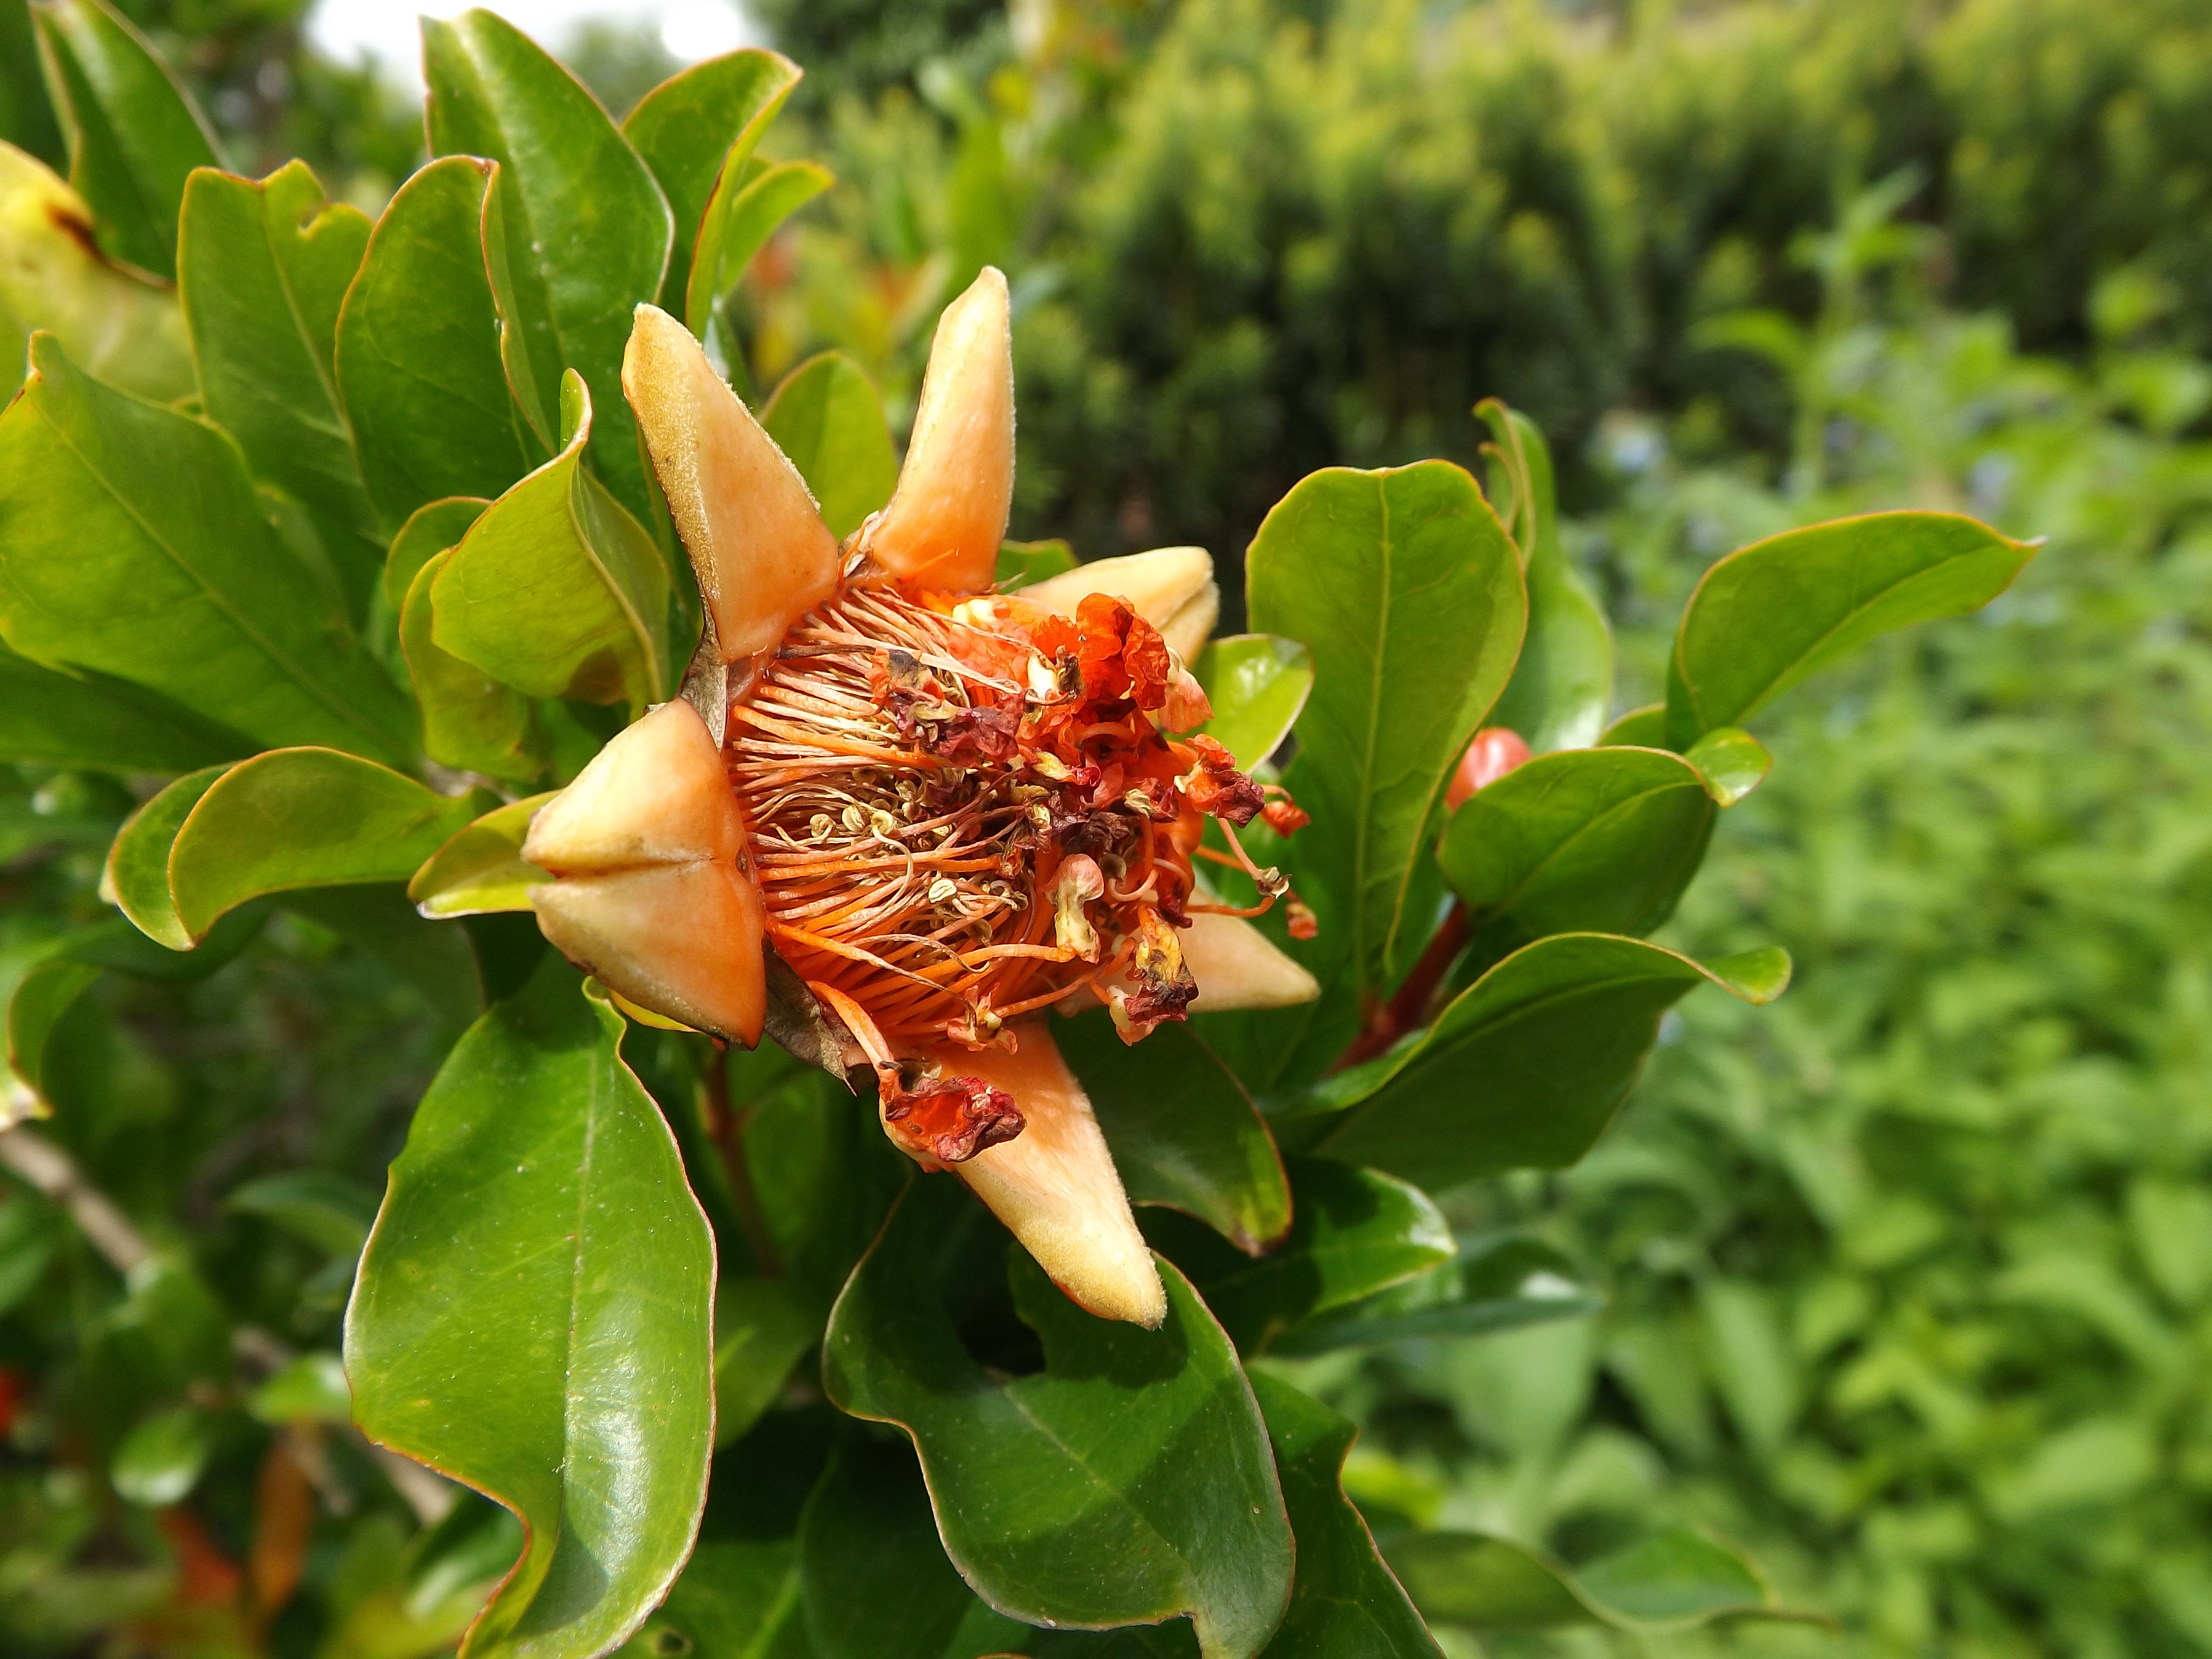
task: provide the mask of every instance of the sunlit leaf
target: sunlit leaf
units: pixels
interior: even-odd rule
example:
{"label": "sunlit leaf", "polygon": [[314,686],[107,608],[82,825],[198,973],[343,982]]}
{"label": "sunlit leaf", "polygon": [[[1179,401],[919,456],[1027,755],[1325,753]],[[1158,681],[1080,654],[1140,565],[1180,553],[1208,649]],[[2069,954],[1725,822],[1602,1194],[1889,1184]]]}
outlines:
{"label": "sunlit leaf", "polygon": [[205,1413],[193,1406],[179,1406],[150,1417],[134,1428],[118,1449],[109,1471],[117,1493],[130,1502],[151,1508],[173,1504],[187,1495],[200,1479],[213,1449],[212,1428]]}
{"label": "sunlit leaf", "polygon": [[204,719],[267,745],[323,743],[390,760],[412,751],[414,722],[404,696],[324,600],[315,580],[272,532],[234,445],[214,427],[100,386],[70,365],[50,336],[33,341],[33,375],[0,418],[0,633],[17,653],[43,663],[97,671],[161,693]]}
{"label": "sunlit leaf", "polygon": [[1668,745],[1681,750],[1717,727],[1741,725],[1778,696],[1881,634],[1905,625],[1978,611],[2011,583],[2038,544],[2014,541],[1968,518],[1948,513],[1876,513],[1784,532],[1734,552],[1709,568],[1683,612],[1669,665],[1667,706]]}
{"label": "sunlit leaf", "polygon": [[732,287],[753,258],[787,218],[836,182],[829,171],[811,162],[793,161],[754,167],[726,168],[719,179],[700,228],[686,291],[684,321],[703,340],[714,306]]}
{"label": "sunlit leaf", "polygon": [[620,366],[635,305],[658,298],[672,243],[672,212],[650,171],[582,84],[513,25],[489,10],[476,9],[447,21],[422,21],[428,136],[434,155],[479,155],[497,163],[498,210],[484,218],[492,278],[508,337],[505,352],[518,394],[533,386],[545,406],[532,412],[548,446],[557,441],[554,403],[566,370],[583,375],[604,431],[593,460],[624,504],[641,517],[651,512],[635,422],[620,390]]}
{"label": "sunlit leaf", "polygon": [[1191,1614],[1207,1656],[1255,1654],[1279,1620],[1290,1592],[1292,1544],[1260,1415],[1229,1342],[1180,1273],[1163,1263],[1170,1311],[1159,1331],[1088,1316],[1055,1289],[1023,1250],[1009,1249],[1015,1309],[1044,1343],[1044,1370],[997,1382],[963,1348],[933,1278],[936,1243],[966,1195],[941,1179],[911,1189],[837,1302],[825,1342],[824,1386],[842,1410],[906,1428],[919,1450],[948,1554],[992,1605],[1031,1624],[1115,1625]]}
{"label": "sunlit leaf", "polygon": [[660,1601],[690,1552],[704,1497],[712,1433],[712,1243],[666,1125],[617,1052],[624,1024],[610,1008],[581,997],[574,972],[550,957],[522,994],[489,1011],[459,1042],[419,1108],[363,1261],[346,1322],[346,1368],[364,1432],[495,1497],[525,1521],[524,1555],[471,1633],[470,1653],[584,1659],[619,1644]]}
{"label": "sunlit leaf", "polygon": [[483,497],[461,496],[432,501],[414,510],[392,539],[386,558],[383,578],[385,596],[392,615],[402,612],[418,572],[440,553],[456,546],[490,502]]}
{"label": "sunlit leaf", "polygon": [[180,295],[205,411],[237,440],[254,475],[284,489],[313,511],[357,611],[374,586],[383,550],[339,396],[333,364],[340,306],[365,253],[373,227],[359,209],[326,202],[321,185],[305,164],[295,161],[258,183],[206,169],[194,173],[185,191],[178,257]]}
{"label": "sunlit leaf", "polygon": [[47,1051],[65,1015],[98,978],[100,971],[97,967],[64,958],[40,963],[21,976],[11,991],[6,1005],[5,1054],[7,1072],[28,1090],[39,1110],[52,1109],[46,1085]]}
{"label": "sunlit leaf", "polygon": [[147,936],[175,951],[191,951],[194,940],[179,915],[168,880],[168,855],[179,830],[196,804],[228,769],[217,764],[175,779],[130,817],[112,844],[103,874],[100,893]]}
{"label": "sunlit leaf", "polygon": [[433,586],[453,551],[439,551],[418,569],[400,612],[399,641],[423,721],[423,750],[431,759],[448,767],[514,782],[533,781],[546,770],[545,744],[530,699],[476,665],[450,654],[435,642]]}
{"label": "sunlit leaf", "polygon": [[822,352],[796,368],[779,386],[759,416],[763,427],[799,471],[816,498],[824,523],[841,540],[888,502],[897,480],[898,464],[879,393],[864,373],[841,352]]}
{"label": "sunlit leaf", "polygon": [[1240,769],[1248,771],[1273,754],[1291,731],[1304,707],[1314,682],[1313,654],[1300,642],[1263,634],[1219,636],[1210,641],[1190,667],[1206,690],[1213,714],[1202,730],[1228,748]]}
{"label": "sunlit leaf", "polygon": [[1579,1267],[1562,1253],[1534,1239],[1510,1235],[1476,1237],[1462,1244],[1454,1261],[1407,1283],[1311,1317],[1275,1339],[1269,1351],[1278,1356],[1301,1357],[1389,1342],[1470,1335],[1594,1313],[1604,1303]]}
{"label": "sunlit leaf", "polygon": [[1375,1061],[1333,1075],[1310,1091],[1313,1106],[1345,1109],[1313,1144],[1327,1156],[1373,1165],[1437,1188],[1515,1168],[1562,1168],[1581,1158],[1610,1121],[1656,1040],[1660,1016],[1689,990],[1710,981],[1753,1004],[1772,1000],[1788,983],[1789,958],[1775,949],[1702,963],[1644,941],[1596,933],[1564,933],[1542,939],[1504,958],[1452,1002],[1423,1036]]}
{"label": "sunlit leaf", "polygon": [[410,878],[408,893],[426,917],[441,918],[532,908],[526,889],[550,878],[549,873],[523,861],[520,850],[532,816],[553,797],[550,792],[500,806],[468,824],[427,860]]}
{"label": "sunlit leaf", "polygon": [[188,175],[194,167],[222,166],[211,129],[134,27],[103,0],[47,0],[32,11],[46,80],[69,147],[70,184],[91,206],[103,251],[162,277],[174,276],[179,215]]}
{"label": "sunlit leaf", "polygon": [[419,507],[449,497],[495,497],[544,457],[531,452],[501,363],[497,319],[483,265],[479,226],[491,167],[472,157],[448,157],[419,170],[401,186],[375,226],[360,272],[346,295],[338,325],[334,366],[344,409],[353,428],[364,483],[385,529],[396,532]]}

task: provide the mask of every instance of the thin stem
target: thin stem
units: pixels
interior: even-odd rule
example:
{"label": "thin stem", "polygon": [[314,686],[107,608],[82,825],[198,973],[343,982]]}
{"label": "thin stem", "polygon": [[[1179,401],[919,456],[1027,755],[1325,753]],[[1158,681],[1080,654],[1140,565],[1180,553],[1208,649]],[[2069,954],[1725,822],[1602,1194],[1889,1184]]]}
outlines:
{"label": "thin stem", "polygon": [[1333,1066],[1332,1071],[1341,1071],[1385,1052],[1401,1035],[1423,1023],[1437,991],[1468,939],[1468,916],[1465,903],[1455,901],[1408,975],[1389,1001],[1373,1009],[1361,1034]]}
{"label": "thin stem", "polygon": [[744,1145],[744,1119],[730,1109],[728,1099],[728,1062],[726,1050],[718,1044],[712,1049],[701,1085],[702,1117],[721,1160],[738,1224],[762,1277],[773,1279],[783,1277],[784,1267],[760,1203]]}

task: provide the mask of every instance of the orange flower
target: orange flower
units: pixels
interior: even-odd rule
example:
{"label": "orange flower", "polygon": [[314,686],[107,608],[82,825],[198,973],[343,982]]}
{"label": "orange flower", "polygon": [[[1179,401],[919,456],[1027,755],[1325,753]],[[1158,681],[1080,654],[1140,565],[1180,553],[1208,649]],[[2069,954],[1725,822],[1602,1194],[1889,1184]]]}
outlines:
{"label": "orange flower", "polygon": [[[992,592],[1013,481],[1013,407],[1006,284],[990,269],[940,319],[906,461],[891,501],[839,547],[797,473],[675,319],[640,306],[623,378],[704,599],[708,623],[683,693],[621,734],[532,823],[524,855],[556,878],[532,894],[547,939],[634,1006],[750,1047],[770,1021],[770,978],[782,987],[781,1015],[874,1070],[886,1134],[923,1168],[956,1170],[1073,1298],[1096,1314],[1158,1325],[1164,1296],[1088,1102],[1054,1047],[1044,1017],[1072,997],[1104,1001],[1126,1042],[1189,1010],[1284,1006],[1316,994],[1312,978],[1196,884],[1192,866],[1208,817],[1234,832],[1264,810],[1286,823],[1296,808],[1267,799],[1209,738],[1183,735],[1210,712],[1182,661],[1201,645],[1218,609],[1207,555],[1186,547],[1099,562],[1009,595]],[[1283,878],[1246,865],[1269,903]]]}

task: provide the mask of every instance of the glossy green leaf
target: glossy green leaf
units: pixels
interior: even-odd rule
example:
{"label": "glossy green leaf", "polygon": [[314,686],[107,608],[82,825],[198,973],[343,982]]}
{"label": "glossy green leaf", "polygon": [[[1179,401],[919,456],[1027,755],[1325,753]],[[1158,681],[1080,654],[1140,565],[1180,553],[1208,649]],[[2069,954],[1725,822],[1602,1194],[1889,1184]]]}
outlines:
{"label": "glossy green leaf", "polygon": [[431,759],[445,766],[514,782],[529,782],[543,775],[547,765],[544,741],[530,699],[474,665],[450,654],[435,642],[432,589],[438,574],[454,555],[450,550],[434,554],[417,572],[400,613],[399,641],[422,718],[424,750]]}
{"label": "glossy green leaf", "polygon": [[1031,1652],[1032,1630],[979,1599],[951,1565],[939,1540],[927,1490],[907,1446],[872,1444],[852,1436],[842,1443],[806,1505],[799,1535],[799,1579],[810,1644],[820,1659],[977,1659],[985,1654]]}
{"label": "glossy green leaf", "polygon": [[1951,514],[1891,511],[1785,532],[1730,554],[1707,570],[1684,611],[1669,665],[1667,701],[1668,745],[1681,750],[1716,727],[1740,725],[1780,694],[1881,634],[1905,625],[1977,611],[2008,586],[2038,545],[2013,541],[1972,519]]}
{"label": "glossy green leaf", "polygon": [[69,147],[70,184],[92,208],[101,246],[107,253],[165,278],[175,276],[179,214],[188,176],[195,167],[222,166],[211,129],[133,26],[103,0],[46,0],[32,11],[47,83]]}
{"label": "glossy green leaf", "polygon": [[1241,1083],[1185,1024],[1163,1024],[1139,1045],[1125,1044],[1101,1011],[1054,1024],[1054,1038],[1088,1095],[1132,1203],[1170,1206],[1202,1220],[1247,1254],[1258,1254],[1282,1238],[1291,1220],[1291,1194],[1273,1139]]}
{"label": "glossy green leaf", "polygon": [[1261,1418],[1230,1343],[1181,1274],[1163,1263],[1169,1311],[1159,1331],[1094,1318],[1069,1302],[1018,1247],[1008,1249],[1015,1310],[1043,1342],[1044,1370],[998,1382],[963,1348],[932,1277],[935,1243],[969,1199],[954,1183],[939,1179],[909,1189],[837,1302],[824,1345],[824,1384],[832,1401],[849,1413],[901,1425],[915,1441],[946,1550],[963,1576],[995,1608],[1030,1623],[1098,1627],[1190,1614],[1207,1656],[1255,1654],[1279,1620],[1290,1593],[1292,1543]]}
{"label": "glossy green leaf", "polygon": [[194,387],[193,368],[180,312],[173,291],[106,261],[97,252],[91,208],[42,161],[10,145],[0,143],[0,234],[9,256],[0,266],[0,350],[8,360],[0,369],[0,389],[12,390],[22,374],[30,333],[40,328],[54,332],[72,360],[107,383],[160,402],[184,396]]}
{"label": "glossy green leaf", "polygon": [[135,1427],[118,1448],[109,1471],[117,1493],[129,1502],[149,1507],[161,1507],[180,1502],[198,1481],[213,1449],[211,1426],[205,1413],[194,1406],[179,1406],[150,1417]]}
{"label": "glossy green leaf", "polygon": [[196,944],[226,911],[257,897],[295,889],[405,881],[434,853],[484,808],[482,797],[444,797],[390,769],[334,750],[300,748],[270,751],[231,768],[203,793],[181,823],[167,854],[167,874],[179,924]]}
{"label": "glossy green leaf", "polygon": [[1515,1168],[1563,1168],[1578,1159],[1595,1140],[1624,1099],[1656,1037],[1660,1016],[1687,991],[1709,981],[1754,1005],[1770,1001],[1786,988],[1790,959],[1779,950],[1757,951],[1704,964],[1644,941],[1596,933],[1564,933],[1542,939],[1504,958],[1452,1002],[1424,1036],[1379,1060],[1333,1076],[1312,1091],[1316,1103],[1348,1108],[1315,1143],[1327,1156],[1370,1164],[1437,1188]]}
{"label": "glossy green leaf", "polygon": [[300,1355],[257,1386],[246,1402],[248,1410],[258,1421],[273,1425],[298,1423],[313,1423],[341,1427],[351,1421],[351,1400],[340,1356],[328,1352],[313,1352]]}
{"label": "glossy green leaf", "polygon": [[1398,1286],[1346,1304],[1301,1323],[1276,1340],[1269,1352],[1283,1357],[1305,1357],[1356,1346],[1477,1334],[1593,1313],[1604,1303],[1577,1266],[1563,1254],[1534,1239],[1510,1235],[1469,1239],[1451,1263]]}
{"label": "glossy green leaf", "polygon": [[1378,1552],[1364,1520],[1342,1489],[1342,1463],[1358,1431],[1351,1422],[1294,1388],[1272,1376],[1255,1376],[1252,1386],[1265,1417],[1297,1547],[1297,1576],[1289,1611],[1266,1652],[1279,1659],[1410,1659],[1415,1655],[1441,1659],[1442,1652]]}
{"label": "glossy green leaf", "polygon": [[491,503],[481,496],[448,497],[423,504],[411,514],[392,540],[386,559],[383,580],[385,597],[394,616],[403,611],[417,573],[437,555],[458,545],[473,523]]}
{"label": "glossy green leaf", "polygon": [[385,528],[395,532],[424,504],[450,497],[498,495],[543,457],[531,454],[501,362],[498,325],[481,250],[480,221],[492,168],[481,160],[456,156],[434,161],[407,179],[377,222],[359,273],[345,297],[337,328],[335,370],[366,488]]}
{"label": "glossy green leaf", "polygon": [[842,353],[831,351],[808,359],[783,380],[760,415],[763,426],[800,472],[816,499],[824,523],[841,541],[888,502],[897,479],[898,463],[879,393],[866,375]]}
{"label": "glossy green leaf", "polygon": [[707,60],[669,79],[647,95],[623,122],[623,132],[649,166],[672,211],[675,237],[659,304],[672,314],[682,314],[697,234],[719,177],[726,171],[742,170],[802,75],[798,66],[777,52],[750,47]]}
{"label": "glossy green leaf", "polygon": [[1018,589],[1075,568],[1079,562],[1069,543],[1061,538],[1031,542],[1002,541],[994,571],[994,583],[1002,589]]}
{"label": "glossy green leaf", "polygon": [[426,917],[442,919],[478,914],[530,910],[529,886],[550,879],[549,873],[523,861],[520,850],[532,817],[554,794],[550,791],[498,807],[470,823],[426,860],[410,879],[407,894]]}
{"label": "glossy green leaf", "polygon": [[1468,907],[1472,924],[1506,948],[1547,934],[1583,931],[1643,935],[1667,919],[1702,860],[1718,810],[1698,768],[1663,750],[1595,747],[1538,757],[1473,794],[1452,816],[1439,842],[1437,857],[1446,878]]}
{"label": "glossy green leaf", "polygon": [[725,1279],[716,1297],[714,1361],[715,1445],[726,1445],[748,1431],[775,1398],[797,1361],[820,1340],[824,1325],[821,1304],[785,1281],[757,1278]]}
{"label": "glossy green leaf", "polygon": [[[100,969],[64,958],[43,962],[33,967],[17,981],[7,1000],[5,1026],[6,1070],[29,1092],[37,1110],[50,1110],[52,1103],[47,1096],[46,1073],[49,1048],[64,1018],[99,976]],[[7,1127],[12,1127],[18,1110],[12,1103],[6,1111]]]}
{"label": "glossy green leaf", "polygon": [[1279,1248],[1255,1260],[1235,1255],[1187,1227],[1149,1218],[1146,1231],[1191,1278],[1216,1317],[1245,1355],[1267,1352],[1278,1336],[1317,1314],[1349,1304],[1451,1261],[1456,1250],[1450,1231],[1434,1203],[1420,1188],[1382,1173],[1328,1161],[1299,1159],[1290,1164],[1296,1208],[1289,1234]]}
{"label": "glossy green leaf", "polygon": [[199,799],[228,769],[219,764],[176,779],[137,811],[123,825],[111,847],[103,873],[100,893],[147,936],[175,951],[190,951],[194,942],[178,914],[167,873],[169,852],[180,827]]}
{"label": "glossy green leaf", "polygon": [[1540,1550],[1492,1534],[1443,1532],[1413,1534],[1391,1545],[1388,1558],[1418,1607],[1431,1620],[1484,1630],[1518,1631],[1595,1624],[1644,1635],[1691,1629],[1719,1619],[1759,1617],[1802,1621],[1808,1616],[1780,1607],[1763,1577],[1742,1554],[1686,1528],[1662,1532],[1578,1569],[1571,1569]]}
{"label": "glossy green leaf", "polygon": [[1536,755],[1596,744],[1609,708],[1612,691],[1612,644],[1604,614],[1567,557],[1560,541],[1552,459],[1542,434],[1527,416],[1492,398],[1476,407],[1495,441],[1488,447],[1511,486],[1508,525],[1520,550],[1528,583],[1528,622],[1521,656],[1489,721],[1519,733]]}
{"label": "glossy green leaf", "polygon": [[178,258],[180,298],[192,343],[203,406],[239,443],[254,475],[284,489],[313,512],[352,599],[362,605],[374,585],[383,550],[338,391],[333,362],[341,304],[366,252],[373,226],[358,208],[326,202],[322,186],[305,164],[295,161],[258,183],[205,168],[193,174],[185,192]]}
{"label": "glossy green leaf", "polygon": [[1210,639],[1190,667],[1206,691],[1213,713],[1202,730],[1228,748],[1238,768],[1248,772],[1273,754],[1295,725],[1312,689],[1315,673],[1311,652],[1299,641],[1267,635],[1249,634]]}
{"label": "glossy green leaf", "polygon": [[574,973],[550,955],[523,993],[486,1012],[453,1051],[417,1111],[366,1254],[346,1321],[345,1354],[358,1423],[372,1438],[473,1485],[517,1513],[527,1530],[523,1556],[471,1632],[467,1653],[585,1659],[618,1644],[662,1598],[690,1550],[705,1492],[712,1433],[713,1244],[665,1123],[618,1053],[624,1022],[609,1007],[580,996]]}
{"label": "glossy green leaf", "polygon": [[507,361],[518,392],[533,386],[547,402],[538,416],[543,436],[553,442],[552,402],[566,370],[580,373],[589,387],[603,429],[594,463],[632,512],[647,515],[650,504],[635,422],[620,391],[620,366],[636,304],[659,297],[673,237],[670,209],[649,168],[581,83],[518,29],[492,12],[477,9],[448,21],[422,20],[427,120],[432,153],[481,156],[497,162],[498,206],[483,222],[502,242],[489,250],[495,290],[508,337]]}
{"label": "glossy green leaf", "polygon": [[1644,705],[1619,715],[1605,730],[1600,740],[1601,745],[1663,749],[1667,747],[1666,704],[1660,702]]}
{"label": "glossy green leaf", "polygon": [[635,716],[660,696],[668,672],[665,629],[668,584],[667,568],[647,532],[581,464],[593,426],[593,405],[573,374],[563,390],[579,408],[572,437],[560,454],[501,496],[476,520],[432,582],[433,637],[438,647],[531,696],[629,703]]}
{"label": "glossy green leaf", "polygon": [[179,772],[248,752],[252,744],[195,718],[158,695],[106,677],[45,668],[0,647],[0,758],[73,768],[155,774]]}
{"label": "glossy green leaf", "polygon": [[701,224],[686,289],[684,319],[694,333],[703,339],[714,306],[734,285],[757,252],[790,216],[836,182],[829,171],[811,162],[793,161],[760,167],[726,167],[720,175]]}
{"label": "glossy green leaf", "polygon": [[1514,546],[1470,477],[1458,467],[1436,461],[1372,472],[1328,468],[1296,484],[1263,522],[1247,558],[1250,617],[1256,629],[1305,642],[1314,655],[1316,685],[1296,729],[1301,750],[1288,781],[1314,822],[1297,840],[1296,879],[1301,886],[1327,884],[1339,899],[1338,929],[1326,931],[1308,958],[1345,965],[1356,988],[1387,987],[1425,941],[1426,918],[1411,914],[1418,860],[1443,781],[1510,676],[1526,620],[1526,599]]}
{"label": "glossy green leaf", "polygon": [[413,720],[405,699],[271,531],[234,445],[214,427],[100,386],[70,366],[50,336],[34,340],[33,377],[0,418],[0,631],[14,651],[39,662],[100,672],[165,695],[198,716],[266,745],[319,742],[391,760],[413,750]]}
{"label": "glossy green leaf", "polygon": [[1753,736],[1738,727],[1721,726],[1705,733],[1685,752],[1685,759],[1698,769],[1717,803],[1723,807],[1735,805],[1758,787],[1771,769],[1772,757]]}

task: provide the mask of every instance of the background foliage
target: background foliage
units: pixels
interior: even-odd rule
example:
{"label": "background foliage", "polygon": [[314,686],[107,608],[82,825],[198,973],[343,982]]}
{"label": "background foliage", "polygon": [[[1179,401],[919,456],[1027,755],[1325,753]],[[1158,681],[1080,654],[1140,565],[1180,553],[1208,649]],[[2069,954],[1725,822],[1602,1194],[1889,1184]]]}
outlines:
{"label": "background foliage", "polygon": [[[2212,821],[2205,776],[2212,453],[2204,450],[2212,24],[2182,1],[1421,9],[1192,0],[1183,5],[917,9],[903,35],[825,8],[784,19],[812,87],[770,148],[826,160],[843,181],[757,265],[740,337],[756,385],[835,343],[908,400],[936,305],[988,259],[1017,279],[1023,443],[1016,530],[1071,534],[1086,554],[1193,538],[1232,557],[1289,483],[1319,464],[1474,454],[1475,398],[1502,394],[1555,434],[1577,561],[1601,588],[1650,697],[1668,623],[1705,562],[1761,532],[1861,505],[1958,506],[2053,544],[1992,617],[1913,635],[1784,705],[1771,734],[1783,766],[1732,817],[1668,942],[1705,957],[1779,939],[1798,956],[1797,986],[1771,1011],[1697,997],[1613,1135],[1577,1170],[1466,1196],[1455,1225],[1532,1224],[1598,1273],[1609,1302],[1592,1320],[1297,1365],[1295,1377],[1368,1425],[1349,1479],[1376,1527],[1480,1523],[1589,1559],[1657,1523],[1711,1524],[1870,1652],[2191,1653],[2212,1649],[2212,1419],[2204,1395]],[[72,1152],[162,1249],[185,1249],[239,1315],[301,1349],[331,1346],[352,1249],[415,1099],[447,1042],[439,998],[307,919],[276,913],[258,951],[199,984],[98,990],[75,1008],[49,1078]],[[0,1208],[0,1352],[11,1416],[0,1579],[10,1639],[63,1651],[134,1604],[191,1621],[131,1559],[215,1559],[48,1469],[52,1419],[12,1403],[88,1366],[78,1341],[141,1342],[175,1283],[149,1267],[118,1303],[77,1229],[20,1186]],[[371,211],[418,160],[420,126],[368,77],[301,52],[296,6],[130,7],[192,80],[239,164],[258,172],[297,152]],[[505,1519],[472,1504],[424,1536],[306,1377],[254,1409],[314,1440],[357,1518],[318,1541],[270,1646],[286,1652],[404,1613],[434,1646],[516,1549]],[[6,978],[64,928],[100,921],[98,857],[131,799],[98,777],[22,769],[0,797]],[[229,1559],[249,1559],[255,1432],[218,1414],[200,1504]],[[617,106],[665,72],[634,40],[605,33],[574,56]],[[55,153],[14,49],[0,51],[10,141]],[[312,1161],[328,1176],[311,1191],[254,1191],[252,1176]],[[1636,1640],[1595,1628],[1579,1637],[1490,1638],[1500,1652]],[[1822,1646],[1826,1636],[1770,1629],[1671,1642]],[[137,1403],[93,1395],[85,1420],[117,1437]],[[726,1515],[711,1547],[743,1553],[753,1519]],[[87,1552],[113,1524],[148,1534]]]}

